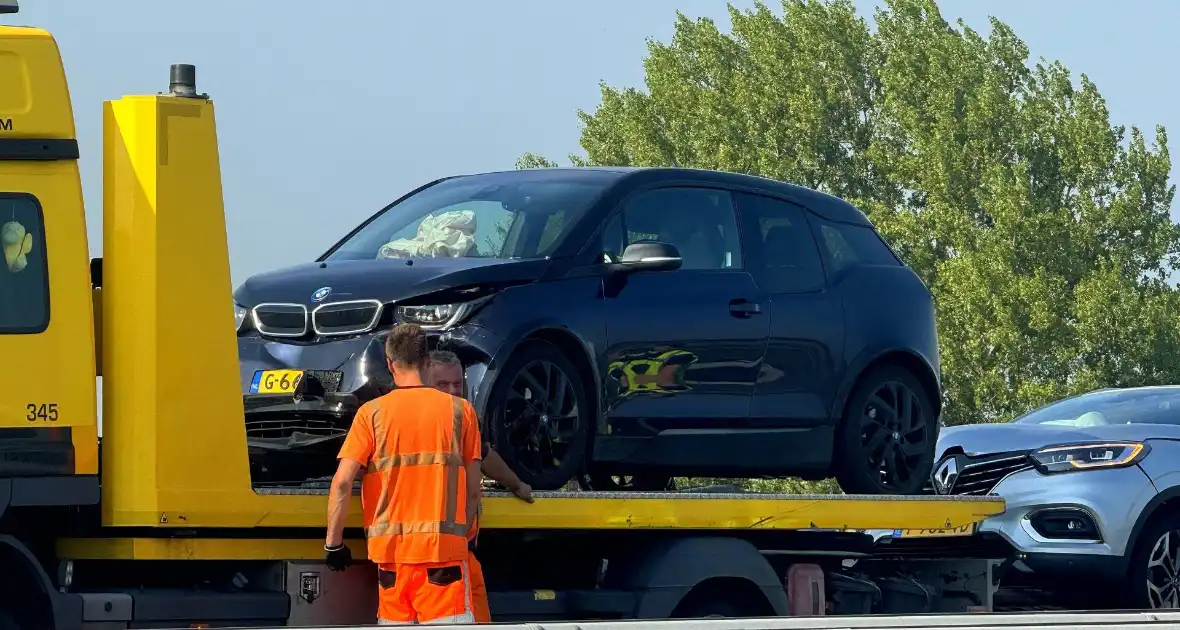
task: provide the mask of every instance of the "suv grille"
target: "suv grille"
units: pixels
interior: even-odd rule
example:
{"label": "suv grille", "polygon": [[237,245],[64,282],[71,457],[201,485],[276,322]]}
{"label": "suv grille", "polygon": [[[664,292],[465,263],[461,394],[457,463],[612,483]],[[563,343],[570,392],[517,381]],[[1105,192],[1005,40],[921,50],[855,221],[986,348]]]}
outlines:
{"label": "suv grille", "polygon": [[338,336],[364,333],[370,330],[376,325],[380,318],[382,310],[382,303],[377,300],[359,300],[324,304],[317,307],[311,314],[312,328],[317,335],[326,336]]}
{"label": "suv grille", "polygon": [[[1002,479],[1011,474],[1034,468],[1028,457],[1030,451],[1016,451],[976,457],[961,455],[955,456],[958,467],[958,474],[947,494],[958,495],[988,495]],[[924,490],[928,493],[936,493],[932,483],[928,483]],[[935,475],[941,467],[943,459],[935,467]]]}
{"label": "suv grille", "polygon": [[303,305],[292,304],[267,303],[256,305],[252,311],[255,326],[261,334],[282,337],[297,337],[305,335],[308,329],[308,311]]}

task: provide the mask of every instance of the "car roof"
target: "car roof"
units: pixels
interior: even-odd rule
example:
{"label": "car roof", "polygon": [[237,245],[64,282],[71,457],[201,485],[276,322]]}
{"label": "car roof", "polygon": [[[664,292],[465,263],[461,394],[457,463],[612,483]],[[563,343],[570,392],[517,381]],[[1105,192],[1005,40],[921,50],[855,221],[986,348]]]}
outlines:
{"label": "car roof", "polygon": [[533,176],[551,172],[554,177],[567,175],[572,171],[587,171],[616,174],[620,182],[627,180],[636,184],[657,183],[664,180],[712,183],[757,189],[784,197],[801,205],[823,218],[834,221],[862,225],[871,225],[865,214],[847,201],[826,193],[802,186],[755,175],[711,170],[674,167],[628,167],[606,166],[581,166],[529,169],[472,174],[468,176],[527,172]]}
{"label": "car roof", "polygon": [[1102,393],[1117,392],[1134,392],[1141,393],[1164,392],[1175,392],[1180,393],[1180,385],[1148,385],[1146,386],[1124,387],[1114,387],[1092,390],[1081,395],[1082,396],[1088,396]]}

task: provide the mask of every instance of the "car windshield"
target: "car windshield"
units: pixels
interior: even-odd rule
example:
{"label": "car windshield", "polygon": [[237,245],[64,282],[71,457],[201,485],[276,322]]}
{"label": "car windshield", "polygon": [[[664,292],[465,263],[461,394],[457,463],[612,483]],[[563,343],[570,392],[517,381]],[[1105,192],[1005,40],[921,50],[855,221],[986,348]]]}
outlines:
{"label": "car windshield", "polygon": [[606,171],[545,169],[536,171],[517,171],[458,177],[430,186],[390,206],[328,254],[324,260],[353,260],[395,258],[473,257],[504,259],[540,258],[549,256],[560,244],[577,221],[617,175]]}
{"label": "car windshield", "polygon": [[1180,424],[1180,388],[1146,388],[1140,389],[1105,391],[1062,400],[1030,412],[1016,419],[1013,423],[1082,427],[1122,424]]}

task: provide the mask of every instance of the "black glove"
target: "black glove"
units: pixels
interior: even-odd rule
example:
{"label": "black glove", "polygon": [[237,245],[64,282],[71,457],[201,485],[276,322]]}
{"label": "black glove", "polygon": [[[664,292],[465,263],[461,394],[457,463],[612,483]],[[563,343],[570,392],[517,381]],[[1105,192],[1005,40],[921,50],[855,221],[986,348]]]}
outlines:
{"label": "black glove", "polygon": [[333,571],[343,571],[350,565],[353,559],[350,549],[343,543],[334,547],[325,547],[326,554],[325,559],[325,564]]}

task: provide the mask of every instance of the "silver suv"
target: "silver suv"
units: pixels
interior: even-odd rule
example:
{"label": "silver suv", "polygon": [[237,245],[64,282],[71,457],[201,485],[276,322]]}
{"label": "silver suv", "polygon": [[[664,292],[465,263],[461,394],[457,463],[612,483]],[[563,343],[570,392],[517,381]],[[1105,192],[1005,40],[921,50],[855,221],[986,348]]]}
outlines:
{"label": "silver suv", "polygon": [[1014,568],[1055,586],[1110,584],[1105,592],[1119,595],[1118,605],[1140,608],[1180,608],[1180,483],[1180,385],[1118,389],[1104,389],[1054,402],[1006,423],[957,426],[943,429],[936,447],[937,456],[928,490],[938,494],[967,495],[998,495],[1006,499],[1006,513],[986,520],[978,531],[1002,536],[1023,555]]}

